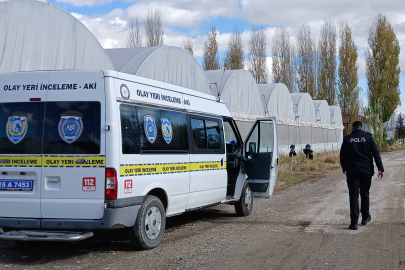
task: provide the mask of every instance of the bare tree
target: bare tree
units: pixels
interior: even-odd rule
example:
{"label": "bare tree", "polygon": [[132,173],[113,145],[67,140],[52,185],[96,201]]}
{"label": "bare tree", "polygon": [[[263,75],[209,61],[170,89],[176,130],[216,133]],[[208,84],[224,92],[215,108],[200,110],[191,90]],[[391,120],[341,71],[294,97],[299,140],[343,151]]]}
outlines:
{"label": "bare tree", "polygon": [[299,29],[297,37],[297,55],[296,60],[297,64],[298,76],[297,82],[299,91],[305,93],[309,93],[312,97],[316,97],[315,76],[315,67],[314,62],[315,46],[311,36],[311,29],[309,25],[303,24]]}
{"label": "bare tree", "polygon": [[190,52],[191,55],[193,55],[193,40],[189,37],[185,38],[182,42],[181,47],[182,48]]}
{"label": "bare tree", "polygon": [[135,20],[131,19],[128,25],[129,30],[127,40],[127,47],[129,48],[142,47],[142,39],[143,39],[138,21],[138,20],[136,17]]}
{"label": "bare tree", "polygon": [[218,43],[216,39],[217,35],[217,31],[215,26],[212,26],[210,31],[207,34],[206,39],[204,43],[203,50],[203,57],[202,66],[204,70],[216,70],[220,69],[220,66],[218,50]]}
{"label": "bare tree", "polygon": [[284,83],[291,93],[294,89],[294,47],[290,43],[290,37],[289,33],[287,29],[283,27],[279,28],[276,28],[274,38],[273,36],[272,57],[273,61],[272,65],[273,79],[274,83]]}
{"label": "bare tree", "polygon": [[359,99],[359,93],[361,89],[358,85],[358,73],[357,56],[358,58],[357,47],[352,37],[352,31],[346,22],[341,24],[339,33],[340,39],[339,53],[338,80],[338,87],[337,102],[341,109],[343,114],[351,115],[354,121],[354,116],[359,113],[360,104]]}
{"label": "bare tree", "polygon": [[318,98],[323,99],[328,99],[330,105],[334,105],[336,100],[336,67],[337,63],[336,56],[336,27],[330,20],[326,20],[322,26],[320,35],[318,51],[319,55],[318,86]]}
{"label": "bare tree", "polygon": [[162,23],[162,16],[160,11],[158,8],[154,10],[153,11],[149,10],[146,16],[145,24],[146,46],[150,47],[157,46],[162,46],[164,43],[164,33]]}
{"label": "bare tree", "polygon": [[241,35],[237,27],[235,27],[235,29],[231,36],[228,46],[224,61],[224,67],[227,69],[232,70],[243,69],[243,65],[244,57],[242,40]]}
{"label": "bare tree", "polygon": [[267,41],[263,26],[259,25],[254,25],[250,32],[249,49],[248,66],[249,70],[255,79],[257,84],[263,84],[267,83],[268,70],[266,60],[266,53]]}

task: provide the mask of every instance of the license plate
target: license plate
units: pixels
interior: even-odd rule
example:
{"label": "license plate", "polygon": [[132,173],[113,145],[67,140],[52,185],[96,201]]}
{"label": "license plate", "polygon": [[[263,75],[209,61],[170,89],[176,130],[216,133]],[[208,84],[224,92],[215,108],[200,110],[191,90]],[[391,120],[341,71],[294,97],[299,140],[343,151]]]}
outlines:
{"label": "license plate", "polygon": [[33,187],[33,180],[1,180],[0,178],[0,190],[11,191],[32,191]]}

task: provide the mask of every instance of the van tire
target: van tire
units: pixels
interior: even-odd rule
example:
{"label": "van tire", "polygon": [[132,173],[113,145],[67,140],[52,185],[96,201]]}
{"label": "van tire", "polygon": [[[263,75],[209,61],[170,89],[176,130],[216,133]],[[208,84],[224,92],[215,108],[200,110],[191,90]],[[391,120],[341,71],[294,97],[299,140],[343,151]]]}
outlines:
{"label": "van tire", "polygon": [[[166,218],[164,207],[160,199],[156,197],[151,195],[147,195],[144,200],[138,212],[137,218],[134,226],[128,228],[128,237],[131,245],[138,249],[145,250],[152,249],[158,246],[162,240],[163,236],[165,230]],[[152,216],[152,219],[147,220],[147,216]]]}
{"label": "van tire", "polygon": [[235,209],[237,216],[247,216],[252,212],[253,206],[253,196],[249,186],[249,182],[247,179],[242,190],[241,197],[239,201],[235,202],[234,207],[235,205]]}

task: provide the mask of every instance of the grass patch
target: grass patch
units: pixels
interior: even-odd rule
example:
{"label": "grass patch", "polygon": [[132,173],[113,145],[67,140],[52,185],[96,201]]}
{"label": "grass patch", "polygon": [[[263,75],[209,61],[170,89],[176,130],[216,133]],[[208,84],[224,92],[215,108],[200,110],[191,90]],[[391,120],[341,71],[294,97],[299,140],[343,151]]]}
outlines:
{"label": "grass patch", "polygon": [[387,145],[383,147],[379,148],[380,152],[391,152],[400,150],[404,150],[405,148],[405,146],[402,144],[394,144],[392,145]]}
{"label": "grass patch", "polygon": [[330,172],[340,168],[339,152],[324,152],[320,153],[314,153],[314,160],[308,160],[302,152],[295,157],[291,163],[292,159],[286,155],[280,155],[279,160],[279,164],[278,179],[276,187],[276,192],[280,191],[307,181],[315,181],[320,179],[326,176]]}

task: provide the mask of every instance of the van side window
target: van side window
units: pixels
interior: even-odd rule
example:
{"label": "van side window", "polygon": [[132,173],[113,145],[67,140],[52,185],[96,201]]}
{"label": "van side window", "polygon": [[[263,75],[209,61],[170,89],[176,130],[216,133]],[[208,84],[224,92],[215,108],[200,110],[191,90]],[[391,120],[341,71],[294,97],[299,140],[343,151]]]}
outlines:
{"label": "van side window", "polygon": [[207,149],[207,138],[204,121],[205,120],[191,119],[191,123],[193,135],[193,144],[194,148],[199,149]]}
{"label": "van side window", "polygon": [[208,149],[220,149],[221,147],[220,131],[219,124],[216,122],[210,121],[206,121],[207,138],[208,142]]}
{"label": "van side window", "polygon": [[214,121],[196,119],[192,118],[191,123],[193,138],[193,147],[196,149],[221,149],[221,135],[219,123]]}
{"label": "van side window", "polygon": [[44,128],[43,154],[100,154],[101,119],[101,106],[100,102],[46,102]]}
{"label": "van side window", "polygon": [[121,117],[122,149],[123,154],[138,154],[144,151],[145,153],[159,151],[188,151],[188,139],[186,115],[181,112],[172,111],[149,107],[145,107],[122,104],[120,107]]}
{"label": "van side window", "polygon": [[139,153],[140,149],[141,142],[139,134],[139,124],[136,107],[127,105],[120,105],[121,118],[121,122],[122,144],[122,154],[135,154]]}

